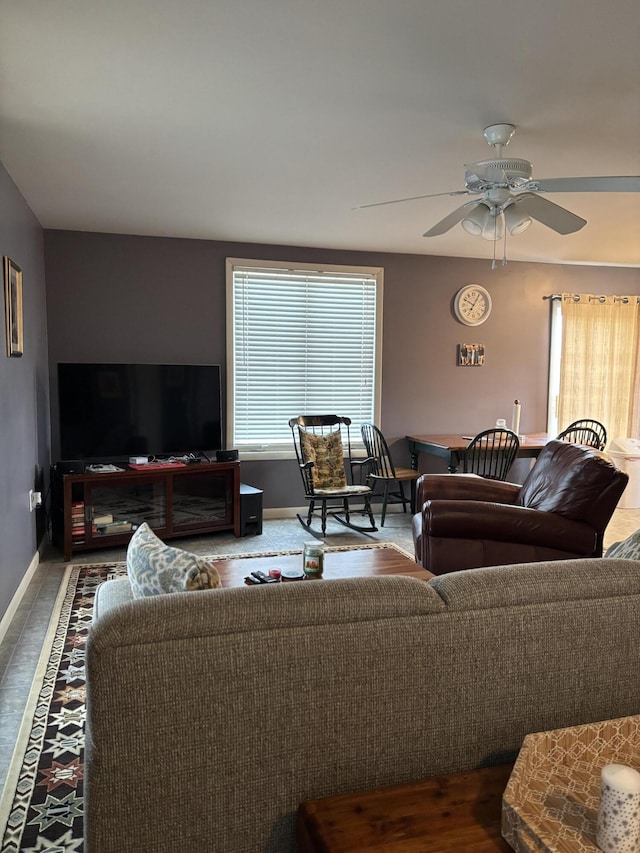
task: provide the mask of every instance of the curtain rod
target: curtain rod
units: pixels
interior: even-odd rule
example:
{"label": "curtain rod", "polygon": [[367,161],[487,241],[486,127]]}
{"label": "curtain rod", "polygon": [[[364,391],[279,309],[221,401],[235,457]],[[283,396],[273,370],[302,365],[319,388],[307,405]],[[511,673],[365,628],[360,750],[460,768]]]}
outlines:
{"label": "curtain rod", "polygon": [[[638,305],[640,302],[640,296],[635,295],[625,296],[620,296],[614,295],[610,296],[591,294],[585,294],[590,302],[595,301],[602,303],[606,302],[607,298],[611,298],[614,302],[618,301],[627,304],[634,299]],[[556,294],[558,293],[542,296],[543,300],[559,300],[563,298],[563,294]],[[581,299],[581,294],[565,294],[572,299],[578,303]]]}

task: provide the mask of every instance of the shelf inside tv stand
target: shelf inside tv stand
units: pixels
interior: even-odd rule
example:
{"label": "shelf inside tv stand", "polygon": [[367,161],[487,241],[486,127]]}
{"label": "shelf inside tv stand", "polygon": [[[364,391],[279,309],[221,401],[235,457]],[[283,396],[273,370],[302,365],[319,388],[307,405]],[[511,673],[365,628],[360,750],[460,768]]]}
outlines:
{"label": "shelf inside tv stand", "polygon": [[122,471],[105,473],[90,472],[60,475],[54,468],[52,472],[52,526],[54,543],[63,550],[65,561],[71,560],[73,553],[101,548],[125,546],[136,528],[145,521],[161,539],[230,530],[240,537],[240,463],[236,461],[139,470],[126,469]]}

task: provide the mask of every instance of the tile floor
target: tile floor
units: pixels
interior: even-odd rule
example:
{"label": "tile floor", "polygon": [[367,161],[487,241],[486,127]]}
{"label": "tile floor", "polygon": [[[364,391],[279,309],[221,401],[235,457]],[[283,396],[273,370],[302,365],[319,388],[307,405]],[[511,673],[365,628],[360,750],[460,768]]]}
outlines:
{"label": "tile floor", "polygon": [[[0,646],[0,788],[4,782],[24,709],[53,607],[66,565],[59,551],[47,545],[28,589]],[[201,554],[248,553],[301,548],[304,541],[310,538],[295,518],[264,521],[262,536],[250,536],[238,539],[229,534],[208,535],[175,541],[176,546]],[[410,515],[399,512],[389,512],[384,527],[375,534],[367,535],[355,533],[334,522],[329,522],[326,543],[332,545],[349,545],[375,541],[391,541],[413,553]],[[625,538],[640,526],[640,509],[618,509],[608,527],[604,546]],[[73,563],[115,562],[125,560],[125,549],[85,552],[74,556]]]}

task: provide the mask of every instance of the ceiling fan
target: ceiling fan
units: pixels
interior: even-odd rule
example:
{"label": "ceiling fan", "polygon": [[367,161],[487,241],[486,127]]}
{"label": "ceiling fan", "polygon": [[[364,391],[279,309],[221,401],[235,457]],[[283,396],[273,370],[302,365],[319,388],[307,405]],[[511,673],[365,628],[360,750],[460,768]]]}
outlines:
{"label": "ceiling fan", "polygon": [[563,235],[578,231],[586,224],[586,220],[543,197],[540,193],[567,192],[640,192],[640,176],[614,177],[574,177],[543,179],[532,179],[533,166],[528,160],[503,157],[502,150],[509,142],[515,131],[514,125],[504,123],[487,126],[483,132],[486,141],[495,150],[495,158],[474,163],[465,167],[465,189],[410,197],[360,206],[366,208],[446,195],[483,196],[480,200],[468,201],[427,230],[423,236],[430,237],[443,234],[459,223],[468,233],[495,242],[505,236],[505,226],[511,235],[517,235],[525,231],[535,220]]}

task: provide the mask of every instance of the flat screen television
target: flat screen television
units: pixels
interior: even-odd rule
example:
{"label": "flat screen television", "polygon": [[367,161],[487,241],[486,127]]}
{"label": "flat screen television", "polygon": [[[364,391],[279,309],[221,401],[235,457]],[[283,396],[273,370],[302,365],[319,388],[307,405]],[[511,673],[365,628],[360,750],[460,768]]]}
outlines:
{"label": "flat screen television", "polygon": [[59,363],[58,368],[58,390],[61,460],[100,459],[138,455],[163,456],[222,449],[221,369],[219,365]]}

